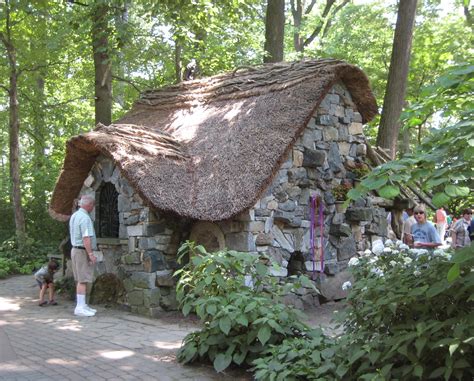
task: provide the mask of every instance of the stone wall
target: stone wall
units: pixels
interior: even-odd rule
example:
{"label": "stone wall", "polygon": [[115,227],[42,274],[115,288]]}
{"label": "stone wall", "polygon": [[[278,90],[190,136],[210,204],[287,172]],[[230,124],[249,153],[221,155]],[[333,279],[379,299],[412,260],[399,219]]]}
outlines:
{"label": "stone wall", "polygon": [[[103,254],[103,262],[97,265],[96,276],[106,273],[113,273],[120,279],[124,288],[124,294],[120,301],[125,306],[134,313],[150,316],[157,316],[162,310],[173,310],[177,309],[175,290],[175,281],[172,276],[173,272],[177,269],[176,254],[178,246],[182,239],[182,234],[186,234],[186,228],[179,225],[179,221],[167,217],[145,206],[143,201],[126,179],[122,177],[118,169],[110,159],[100,155],[85,182],[81,193],[91,193],[96,195],[96,212],[100,206],[100,196],[101,186],[107,182],[113,183],[118,194],[117,205],[119,221],[119,236],[114,238],[108,237],[98,237],[98,245]],[[97,222],[94,213],[92,217]]]}
{"label": "stone wall", "polygon": [[[336,201],[332,190],[342,183],[353,184],[357,175],[350,170],[365,162],[367,149],[366,142],[363,132],[362,118],[347,89],[341,84],[336,84],[322,101],[303,134],[297,140],[275,177],[273,182],[253,208],[230,220],[217,223],[224,235],[226,246],[231,249],[248,252],[266,253],[280,266],[280,270],[272,270],[275,276],[283,277],[300,272],[315,276],[324,298],[331,300],[343,298],[346,294],[340,287],[350,276],[345,270],[350,258],[370,247],[375,239],[385,236],[387,226],[385,209],[378,207],[377,199],[361,200],[353,204],[343,213],[336,211]],[[320,226],[315,229],[316,245],[323,244],[324,260],[324,273],[321,273],[320,249],[316,247],[316,259],[311,256],[310,233],[311,218],[310,211],[310,196],[321,196],[324,207],[324,224],[322,241]],[[318,274],[313,274],[313,268],[317,270]],[[309,303],[311,298],[305,297]]]}
{"label": "stone wall", "polygon": [[[124,285],[123,303],[133,312],[155,317],[163,310],[176,309],[175,284],[172,274],[177,268],[176,255],[179,244],[190,237],[208,245],[208,250],[226,247],[238,251],[267,254],[280,268],[271,270],[274,276],[285,278],[289,275],[303,273],[314,276],[324,298],[330,300],[345,297],[341,284],[348,279],[346,268],[350,258],[370,247],[372,241],[386,234],[386,212],[371,199],[358,201],[345,212],[338,212],[332,190],[341,183],[352,183],[357,175],[350,171],[365,160],[367,145],[363,135],[362,118],[343,84],[336,84],[323,100],[301,136],[297,140],[268,188],[252,208],[229,220],[212,223],[203,221],[195,223],[149,209],[111,161],[105,157],[99,157],[85,182],[82,192],[96,193],[96,200],[100,201],[100,186],[106,182],[113,183],[118,194],[119,238],[99,239],[99,247],[104,255],[104,262],[98,266],[98,273],[114,273]],[[315,228],[316,244],[323,245],[325,272],[321,272],[320,249],[316,248],[316,259],[311,256],[310,231],[310,196],[319,196],[323,201],[324,224],[322,237],[320,227]],[[289,301],[300,308],[318,305],[319,296],[303,288]]]}

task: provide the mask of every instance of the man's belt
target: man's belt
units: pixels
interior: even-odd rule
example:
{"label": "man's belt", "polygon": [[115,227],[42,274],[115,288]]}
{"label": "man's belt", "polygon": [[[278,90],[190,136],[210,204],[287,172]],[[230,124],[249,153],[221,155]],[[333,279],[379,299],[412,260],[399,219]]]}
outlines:
{"label": "man's belt", "polygon": [[85,250],[85,247],[81,246],[72,246],[73,248],[78,249]]}

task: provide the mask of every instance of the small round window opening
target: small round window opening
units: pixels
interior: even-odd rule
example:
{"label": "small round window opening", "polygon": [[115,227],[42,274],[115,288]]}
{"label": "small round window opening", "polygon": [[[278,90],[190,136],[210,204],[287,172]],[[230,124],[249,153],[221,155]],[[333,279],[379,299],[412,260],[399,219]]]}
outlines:
{"label": "small round window opening", "polygon": [[98,237],[105,238],[119,238],[119,224],[118,201],[118,193],[113,183],[107,182],[100,189],[98,212]]}

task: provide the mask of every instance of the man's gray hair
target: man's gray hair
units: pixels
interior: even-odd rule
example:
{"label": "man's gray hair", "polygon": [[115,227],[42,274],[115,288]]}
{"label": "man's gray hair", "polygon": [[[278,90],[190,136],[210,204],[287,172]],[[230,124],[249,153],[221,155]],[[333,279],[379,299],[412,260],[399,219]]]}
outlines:
{"label": "man's gray hair", "polygon": [[95,198],[94,196],[89,194],[84,194],[86,195],[82,195],[79,201],[79,206],[81,207],[87,205],[89,205],[95,203]]}

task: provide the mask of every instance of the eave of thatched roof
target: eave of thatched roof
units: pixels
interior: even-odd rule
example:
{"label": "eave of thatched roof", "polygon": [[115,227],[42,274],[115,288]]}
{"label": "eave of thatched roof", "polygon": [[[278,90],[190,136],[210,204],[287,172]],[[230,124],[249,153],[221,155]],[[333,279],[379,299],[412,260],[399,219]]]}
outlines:
{"label": "eave of thatched roof", "polygon": [[64,166],[54,191],[50,207],[51,216],[65,220],[71,213],[73,200],[78,194],[97,156],[101,153],[111,158],[148,204],[160,210],[169,211],[189,218],[214,221],[228,218],[250,207],[271,181],[276,170],[330,88],[340,80],[347,87],[365,122],[373,118],[378,110],[365,73],[356,67],[338,60],[313,60],[293,63],[272,64],[183,83],[160,90],[147,92],[137,101],[132,110],[116,123],[108,127],[100,126],[95,131],[72,138],[68,143]]}

